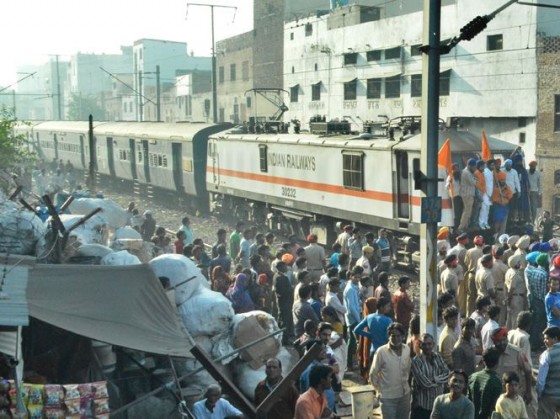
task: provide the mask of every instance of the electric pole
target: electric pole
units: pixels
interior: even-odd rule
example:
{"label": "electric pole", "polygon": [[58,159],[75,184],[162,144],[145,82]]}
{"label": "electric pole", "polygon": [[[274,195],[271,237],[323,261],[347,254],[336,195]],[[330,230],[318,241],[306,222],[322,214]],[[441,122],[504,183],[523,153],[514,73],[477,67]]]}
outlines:
{"label": "electric pole", "polygon": [[156,106],[157,122],[161,122],[161,101],[160,80],[160,66],[156,64]]}
{"label": "electric pole", "polygon": [[56,57],[56,64],[57,84],[57,100],[58,116],[58,120],[63,120],[62,114],[61,97],[60,75],[59,60],[59,56],[58,54],[54,57]]}
{"label": "electric pole", "polygon": [[[215,44],[214,21],[214,8],[226,8],[233,9],[237,10],[237,7],[233,6],[219,5],[213,4],[191,3],[187,3],[187,14],[188,12],[188,6],[203,6],[210,7],[211,11],[211,28],[212,50],[212,96],[213,118],[213,123],[218,123],[217,100],[217,93],[216,70],[216,57]],[[235,13],[234,18],[235,20]]]}

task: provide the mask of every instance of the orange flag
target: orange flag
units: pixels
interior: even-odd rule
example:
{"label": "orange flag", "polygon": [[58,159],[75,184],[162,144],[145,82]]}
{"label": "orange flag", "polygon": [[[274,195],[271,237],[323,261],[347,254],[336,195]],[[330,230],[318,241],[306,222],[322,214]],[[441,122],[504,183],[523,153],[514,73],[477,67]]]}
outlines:
{"label": "orange flag", "polygon": [[487,161],[492,158],[492,152],[489,146],[487,138],[484,130],[482,130],[482,151],[481,156],[483,161]]}
{"label": "orange flag", "polygon": [[[450,139],[448,138],[445,142],[441,148],[438,153],[438,167],[445,168],[448,175],[450,176],[452,173],[452,161],[451,150]],[[451,184],[450,195],[454,196],[452,182]]]}

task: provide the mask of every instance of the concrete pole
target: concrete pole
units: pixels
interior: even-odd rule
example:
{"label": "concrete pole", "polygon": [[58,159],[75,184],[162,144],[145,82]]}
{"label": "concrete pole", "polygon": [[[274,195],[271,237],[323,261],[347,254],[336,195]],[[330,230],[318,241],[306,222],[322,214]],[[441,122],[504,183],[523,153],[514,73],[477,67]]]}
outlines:
{"label": "concrete pole", "polygon": [[143,73],[140,69],[138,72],[138,82],[139,102],[139,121],[142,122],[143,120],[143,81],[142,76],[143,78]]}
{"label": "concrete pole", "polygon": [[[440,25],[441,0],[424,0],[424,18],[423,45],[429,45],[428,53],[423,55],[422,99],[422,123],[421,172],[426,175],[426,179],[423,183],[423,201],[437,200],[438,196],[438,169],[437,169],[439,109]],[[434,217],[429,217],[428,222],[421,224],[420,245],[421,257],[420,274],[420,302],[421,332],[431,333],[437,343],[437,277],[436,254],[436,241],[438,225]],[[430,205],[430,209],[434,210],[434,205]]]}
{"label": "concrete pole", "polygon": [[56,64],[57,84],[57,100],[58,116],[58,120],[63,120],[62,114],[61,95],[60,76],[59,59],[59,55],[56,55]]}
{"label": "concrete pole", "polygon": [[211,9],[211,21],[212,43],[212,96],[213,118],[213,123],[218,123],[217,100],[216,64],[215,34],[214,31],[214,5],[210,5]]}
{"label": "concrete pole", "polygon": [[160,78],[160,66],[156,64],[156,104],[157,122],[161,122],[161,99]]}

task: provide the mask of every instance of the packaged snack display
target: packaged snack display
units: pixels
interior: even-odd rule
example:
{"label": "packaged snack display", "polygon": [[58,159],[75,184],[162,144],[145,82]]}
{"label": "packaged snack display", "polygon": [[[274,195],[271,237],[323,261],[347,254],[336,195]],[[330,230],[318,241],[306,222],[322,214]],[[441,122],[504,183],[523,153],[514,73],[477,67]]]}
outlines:
{"label": "packaged snack display", "polygon": [[107,388],[107,384],[106,381],[99,381],[101,382],[97,382],[91,383],[91,387],[92,386],[95,399],[105,398],[109,397]]}
{"label": "packaged snack display", "polygon": [[44,387],[43,385],[31,384],[24,384],[24,388],[26,385],[29,390],[28,399],[28,404],[30,405],[34,405],[43,406],[43,391]]}
{"label": "packaged snack display", "polygon": [[44,403],[46,407],[53,407],[58,408],[62,407],[65,396],[64,389],[62,385],[44,385],[44,397],[45,395]]}

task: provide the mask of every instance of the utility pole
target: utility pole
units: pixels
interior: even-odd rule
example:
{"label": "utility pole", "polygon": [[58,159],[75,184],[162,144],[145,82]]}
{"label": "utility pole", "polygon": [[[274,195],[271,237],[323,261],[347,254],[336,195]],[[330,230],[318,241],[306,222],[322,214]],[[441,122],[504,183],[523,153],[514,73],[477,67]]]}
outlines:
{"label": "utility pole", "polygon": [[61,96],[60,75],[59,60],[59,56],[58,54],[54,57],[56,57],[56,64],[57,84],[57,100],[58,116],[58,120],[63,120],[62,113],[61,100]]}
{"label": "utility pole", "polygon": [[437,289],[436,242],[438,223],[441,217],[441,199],[438,195],[438,174],[437,165],[439,134],[438,126],[439,122],[439,79],[440,57],[440,28],[441,0],[424,0],[423,45],[428,47],[423,50],[422,90],[421,163],[422,181],[422,207],[420,233],[420,251],[422,255],[420,267],[420,305],[421,333],[431,333],[437,341]]}
{"label": "utility pole", "polygon": [[[211,29],[212,51],[212,96],[213,118],[213,123],[218,123],[217,98],[216,66],[215,34],[214,31],[214,8],[228,8],[237,10],[237,7],[233,6],[219,5],[213,4],[191,3],[187,3],[187,14],[188,12],[188,6],[203,6],[210,7],[211,11]],[[235,20],[235,13],[233,18]]]}
{"label": "utility pole", "polygon": [[143,120],[143,102],[142,98],[143,80],[143,74],[142,70],[138,70],[138,82],[139,100],[139,121],[142,122]]}
{"label": "utility pole", "polygon": [[160,66],[156,64],[156,106],[157,122],[161,122],[161,100],[160,79]]}

